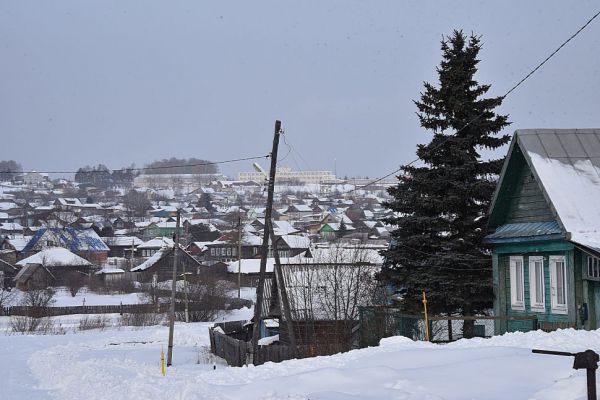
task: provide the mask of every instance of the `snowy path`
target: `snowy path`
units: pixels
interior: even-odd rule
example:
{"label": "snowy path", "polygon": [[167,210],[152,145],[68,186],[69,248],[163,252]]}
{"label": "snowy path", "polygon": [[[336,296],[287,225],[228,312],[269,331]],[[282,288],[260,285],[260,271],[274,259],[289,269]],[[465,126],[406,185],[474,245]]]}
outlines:
{"label": "snowy path", "polygon": [[174,366],[168,369],[166,377],[161,377],[159,363],[161,347],[166,347],[167,328],[162,326],[136,330],[126,329],[52,336],[0,336],[0,345],[10,366],[8,374],[0,375],[0,386],[6,399],[151,399],[238,399],[251,400],[300,399],[323,400],[392,399],[414,400],[421,399],[585,399],[585,372],[571,370],[572,358],[537,355],[531,353],[531,347],[578,352],[587,348],[600,349],[600,332],[577,332],[570,330],[547,334],[540,332],[507,335],[487,340],[464,340],[443,347],[395,337],[385,340],[380,347],[359,350],[334,356],[290,361],[278,364],[268,363],[259,367],[228,368],[219,360],[215,371],[208,352],[207,324],[177,324],[175,339]]}

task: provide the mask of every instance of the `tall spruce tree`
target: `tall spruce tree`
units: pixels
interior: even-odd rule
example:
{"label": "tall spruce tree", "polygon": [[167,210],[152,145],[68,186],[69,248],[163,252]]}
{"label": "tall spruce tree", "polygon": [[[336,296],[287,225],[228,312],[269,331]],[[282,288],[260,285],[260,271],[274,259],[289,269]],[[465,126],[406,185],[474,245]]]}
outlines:
{"label": "tall spruce tree", "polygon": [[[382,277],[408,289],[402,304],[405,310],[415,312],[422,309],[422,291],[427,290],[428,308],[434,313],[471,315],[490,309],[493,299],[491,257],[481,242],[486,230],[487,212],[503,160],[483,160],[480,153],[484,149],[495,149],[509,142],[509,135],[498,135],[508,124],[508,116],[495,114],[494,109],[502,103],[502,97],[484,98],[491,85],[480,85],[474,78],[479,61],[477,57],[481,47],[480,38],[472,34],[468,37],[459,30],[441,41],[442,61],[438,68],[439,86],[424,82],[424,90],[419,101],[415,101],[421,126],[434,135],[428,145],[418,145],[417,153],[422,166],[404,165],[397,186],[388,190],[393,199],[385,205],[396,213],[386,221],[397,227],[392,233],[392,246],[384,253],[385,261]],[[473,323],[465,323],[464,336],[472,336]]]}

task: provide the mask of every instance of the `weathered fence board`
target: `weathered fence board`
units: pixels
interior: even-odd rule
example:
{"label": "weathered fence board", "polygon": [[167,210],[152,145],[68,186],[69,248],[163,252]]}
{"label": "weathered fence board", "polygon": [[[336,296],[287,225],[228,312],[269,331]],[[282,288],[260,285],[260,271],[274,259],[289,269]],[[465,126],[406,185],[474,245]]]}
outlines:
{"label": "weathered fence board", "polygon": [[[106,314],[117,313],[121,314],[128,313],[136,314],[143,313],[166,313],[169,309],[169,303],[161,303],[160,305],[148,304],[134,304],[112,305],[80,306],[56,307],[38,307],[20,306],[4,307],[0,309],[1,315],[7,316],[16,315],[21,315],[39,317],[79,314]],[[205,308],[200,304],[189,303],[189,311],[201,311]],[[181,312],[185,310],[184,303],[176,303],[175,310]]]}
{"label": "weathered fence board", "polygon": [[[246,360],[251,344],[245,341],[236,339],[220,332],[214,328],[209,328],[209,334],[212,353],[226,360],[229,366],[242,366],[246,364]],[[279,362],[295,358],[293,354],[292,347],[288,345],[267,345],[258,347],[257,366],[266,362]],[[298,358],[305,358],[323,355],[330,355],[346,351],[348,351],[348,347],[338,343],[332,343],[328,344],[306,345],[297,346]]]}

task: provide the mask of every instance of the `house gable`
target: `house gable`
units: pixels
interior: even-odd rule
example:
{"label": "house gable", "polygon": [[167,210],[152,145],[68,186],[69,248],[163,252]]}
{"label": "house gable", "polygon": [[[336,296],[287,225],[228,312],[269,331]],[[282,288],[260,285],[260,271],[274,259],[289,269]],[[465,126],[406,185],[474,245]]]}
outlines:
{"label": "house gable", "polygon": [[536,178],[526,160],[518,144],[514,142],[510,149],[509,157],[504,167],[501,180],[493,202],[488,226],[493,229],[506,224],[552,222],[557,220],[555,213],[545,197]]}

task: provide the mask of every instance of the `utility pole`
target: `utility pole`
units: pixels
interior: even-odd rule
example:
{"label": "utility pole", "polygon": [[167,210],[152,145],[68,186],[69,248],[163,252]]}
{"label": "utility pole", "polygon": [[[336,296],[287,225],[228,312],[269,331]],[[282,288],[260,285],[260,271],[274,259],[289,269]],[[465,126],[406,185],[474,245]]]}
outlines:
{"label": "utility pole", "polygon": [[175,309],[176,287],[177,270],[178,262],[179,240],[180,214],[180,210],[178,208],[177,212],[176,227],[175,236],[175,240],[173,252],[173,263],[172,286],[172,291],[170,308],[169,333],[168,346],[167,363],[167,367],[172,365],[173,337],[174,331]]}
{"label": "utility pole", "polygon": [[281,121],[276,120],[275,125],[272,151],[270,155],[271,160],[267,196],[267,201],[265,213],[265,221],[263,233],[262,249],[262,253],[259,274],[259,280],[257,290],[257,297],[254,312],[254,319],[252,341],[252,361],[254,365],[259,365],[258,354],[258,342],[260,334],[260,323],[264,290],[265,277],[270,235],[269,226],[271,219],[274,190],[277,161],[278,148],[281,130]]}
{"label": "utility pole", "polygon": [[185,322],[189,324],[189,308],[188,291],[188,287],[186,271],[185,263],[186,262],[182,263],[182,268],[184,287],[184,304]]}
{"label": "utility pole", "polygon": [[268,220],[270,235],[275,261],[274,273],[277,284],[277,286],[281,296],[282,307],[288,330],[289,338],[292,349],[292,355],[296,358],[298,357],[297,350],[297,345],[295,337],[295,334],[289,300],[283,274],[279,255],[277,247],[277,241],[274,233],[272,221]]}
{"label": "utility pole", "polygon": [[131,254],[130,261],[130,270],[133,269],[134,265],[133,266],[134,262],[135,240],[136,239],[132,238]]}
{"label": "utility pole", "polygon": [[242,253],[241,255],[242,245],[242,222],[241,215],[238,215],[238,299],[242,298],[241,297],[241,261]]}

